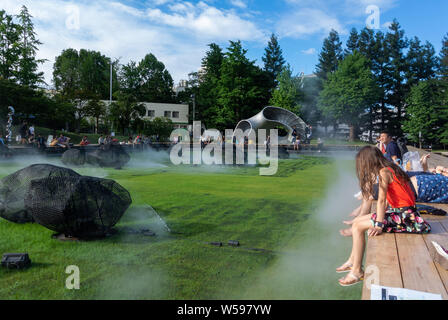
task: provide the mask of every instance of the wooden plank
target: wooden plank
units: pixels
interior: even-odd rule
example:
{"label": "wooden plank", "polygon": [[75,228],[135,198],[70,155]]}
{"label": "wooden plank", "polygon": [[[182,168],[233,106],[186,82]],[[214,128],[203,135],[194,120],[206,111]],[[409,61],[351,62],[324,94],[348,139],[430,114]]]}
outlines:
{"label": "wooden plank", "polygon": [[430,256],[429,252],[422,235],[414,234],[396,234],[396,240],[404,288],[438,294],[441,294],[443,299],[448,299],[448,293],[443,284],[440,276],[435,265]]}
{"label": "wooden plank", "polygon": [[[425,241],[428,248],[432,245],[431,241],[434,241],[446,248],[448,247],[448,234],[440,222],[435,222],[430,224],[431,226],[431,233],[423,235]],[[441,265],[435,262],[435,265],[439,274],[446,291],[448,292],[448,271],[444,269]]]}
{"label": "wooden plank", "polygon": [[441,224],[448,233],[448,219],[444,219],[446,220],[441,220],[440,222]]}
{"label": "wooden plank", "polygon": [[[376,266],[379,270],[379,285],[394,287],[403,287],[403,281],[402,283],[401,273],[397,251],[396,243],[394,234],[385,234],[373,238],[369,238],[367,244],[365,266],[366,270],[370,266]],[[370,291],[367,287],[369,274],[366,274],[363,286],[362,297],[363,300],[370,300]]]}

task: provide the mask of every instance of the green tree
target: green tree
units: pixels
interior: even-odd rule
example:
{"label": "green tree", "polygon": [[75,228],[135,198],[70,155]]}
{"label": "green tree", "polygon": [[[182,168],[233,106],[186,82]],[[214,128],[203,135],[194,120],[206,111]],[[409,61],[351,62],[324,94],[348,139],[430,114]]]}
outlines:
{"label": "green tree", "polygon": [[431,43],[427,42],[423,45],[421,43],[418,37],[415,37],[409,41],[409,50],[407,54],[407,60],[408,66],[406,76],[408,89],[417,84],[421,81],[433,79],[436,75],[438,67],[438,61],[435,52],[435,50]]}
{"label": "green tree", "polygon": [[[99,52],[82,49],[79,52],[74,49],[65,49],[56,59],[53,69],[53,82],[57,91],[60,93],[61,97],[75,106],[76,110],[76,130],[80,130],[81,119],[89,115],[88,101],[94,99],[98,100],[109,98],[110,75],[110,68],[111,60]],[[116,78],[116,74],[114,71],[112,77]],[[114,81],[115,87],[118,81]]]}
{"label": "green tree", "polygon": [[196,111],[195,119],[200,119],[207,126],[213,127],[215,125],[215,121],[218,115],[218,94],[219,92],[218,83],[221,78],[221,69],[224,57],[222,50],[217,44],[211,43],[208,50],[202,60],[201,67],[201,72],[191,74],[190,83],[193,89],[190,93],[195,95]]}
{"label": "green tree", "polygon": [[442,48],[440,52],[439,59],[440,61],[439,74],[444,80],[448,81],[448,32],[443,39],[442,42]]}
{"label": "green tree", "polygon": [[231,128],[240,120],[252,116],[264,107],[268,101],[269,95],[269,82],[265,72],[256,66],[254,61],[250,61],[246,56],[247,50],[243,49],[240,41],[230,41],[230,45],[227,50],[221,68],[221,77],[217,84],[218,86],[218,108],[217,117],[214,122],[217,129]]}
{"label": "green tree", "polygon": [[147,120],[144,121],[144,126],[143,133],[148,136],[159,136],[159,141],[167,141],[169,138],[174,128],[173,123],[170,119],[164,117],[160,118],[161,117],[157,117],[152,120],[153,121]]}
{"label": "green tree", "polygon": [[401,28],[400,24],[395,19],[389,28],[390,29],[385,38],[385,47],[387,51],[388,61],[386,87],[386,103],[394,107],[396,112],[394,118],[390,119],[389,124],[389,130],[396,135],[401,135],[401,125],[405,106],[404,104],[408,89],[405,80],[405,76],[408,66],[404,50],[408,48],[408,40],[404,37],[405,32]]}
{"label": "green tree", "polygon": [[407,118],[404,122],[403,129],[408,135],[410,140],[417,143],[419,142],[419,134],[421,131],[421,142],[428,144],[434,144],[441,143],[446,144],[445,138],[447,137],[448,109],[448,83],[436,80],[423,81],[413,86],[407,99]]}
{"label": "green tree", "polygon": [[348,39],[346,45],[346,49],[344,50],[344,54],[347,55],[353,54],[355,50],[358,50],[359,52],[359,37],[358,32],[356,28],[352,28]]}
{"label": "green tree", "polygon": [[121,78],[121,87],[125,92],[134,96],[140,101],[155,102],[175,102],[175,98],[173,88],[174,83],[170,74],[163,63],[158,60],[154,55],[150,53],[145,56],[138,64],[133,61],[122,67]]}
{"label": "green tree", "polygon": [[341,122],[346,123],[350,126],[350,140],[354,141],[356,128],[361,124],[361,119],[360,115],[365,112],[375,102],[378,97],[378,88],[374,79],[371,71],[368,66],[368,62],[364,56],[357,51],[352,55],[346,56],[339,66],[336,72],[328,74],[328,79],[324,84],[324,88],[320,94],[318,104],[325,115],[332,117]]}
{"label": "green tree", "polygon": [[105,117],[106,115],[106,105],[104,102],[97,99],[92,99],[91,101],[90,99],[86,106],[86,115],[91,117],[95,119],[95,133],[98,133],[98,131],[100,119]]}
{"label": "green tree", "polygon": [[116,95],[117,101],[112,102],[109,107],[109,118],[122,133],[124,136],[126,131],[129,133],[132,123],[136,119],[140,117],[144,117],[146,113],[146,108],[133,96],[129,94],[118,92]]}
{"label": "green tree", "polygon": [[283,108],[289,110],[298,115],[301,116],[301,107],[300,102],[303,98],[304,95],[300,89],[302,83],[300,77],[293,77],[292,72],[290,65],[289,64],[284,67],[280,73],[277,78],[278,86],[273,92],[272,97],[270,101],[270,105]]}
{"label": "green tree", "polygon": [[282,53],[282,50],[279,45],[278,40],[275,34],[272,34],[267,46],[265,49],[264,57],[263,55],[262,60],[264,63],[264,69],[268,74],[270,78],[271,84],[271,88],[274,89],[278,84],[277,79],[282,70],[285,63],[285,60]]}
{"label": "green tree", "polygon": [[44,79],[44,72],[38,72],[39,64],[45,63],[45,59],[36,59],[36,55],[38,50],[38,46],[42,44],[36,37],[36,34],[34,30],[34,25],[32,21],[32,17],[26,6],[22,6],[20,13],[18,17],[20,28],[20,52],[16,77],[19,83],[26,86],[35,87],[39,84],[45,84]]}
{"label": "green tree", "polygon": [[338,32],[332,29],[329,35],[324,41],[322,49],[319,55],[319,62],[316,67],[316,73],[320,79],[327,80],[328,74],[336,71],[339,63],[343,57],[342,43],[340,40]]}
{"label": "green tree", "polygon": [[18,67],[21,47],[20,42],[20,25],[14,22],[14,19],[12,15],[8,15],[3,9],[0,12],[0,78],[9,80],[16,81],[16,71]]}

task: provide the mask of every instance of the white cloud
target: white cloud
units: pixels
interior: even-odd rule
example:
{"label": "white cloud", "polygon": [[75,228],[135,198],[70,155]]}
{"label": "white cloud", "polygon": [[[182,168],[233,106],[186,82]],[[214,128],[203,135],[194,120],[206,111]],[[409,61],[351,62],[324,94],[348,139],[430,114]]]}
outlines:
{"label": "white cloud", "polygon": [[348,33],[347,31],[338,20],[336,17],[329,15],[322,10],[310,8],[304,8],[295,11],[294,13],[284,16],[279,23],[277,27],[277,31],[281,36],[286,37],[300,38],[318,33],[323,34],[327,34],[333,29],[342,34]]}
{"label": "white cloud", "polygon": [[253,22],[243,19],[231,11],[225,11],[209,5],[201,1],[195,6],[188,2],[184,3],[170,6],[170,12],[165,12],[158,8],[154,9],[148,9],[147,14],[151,21],[157,24],[162,25],[179,28],[180,32],[191,32],[197,37],[215,41],[232,39],[249,40],[265,40],[265,35]]}
{"label": "white cloud", "polygon": [[233,6],[243,9],[247,8],[247,4],[244,1],[240,0],[230,0],[230,2]]}
{"label": "white cloud", "polygon": [[301,52],[306,55],[312,55],[316,54],[316,49],[314,48],[310,48],[306,50],[302,50]]}
{"label": "white cloud", "polygon": [[[264,35],[255,24],[240,17],[234,12],[227,12],[201,2],[196,5],[183,1],[154,0],[146,3],[150,9],[137,9],[118,1],[110,2],[106,0],[91,1],[85,0],[76,1],[56,0],[2,0],[2,8],[9,13],[18,13],[22,5],[26,5],[33,16],[38,39],[44,43],[39,47],[38,58],[49,60],[40,67],[45,73],[46,82],[51,85],[54,60],[63,50],[68,48],[96,50],[107,56],[120,59],[121,63],[126,63],[131,60],[140,61],[149,51],[165,64],[176,82],[187,77],[188,73],[198,69],[207,48],[207,44],[213,41],[238,39],[251,41],[263,39]],[[79,28],[67,28],[66,22],[69,17],[68,6],[79,8]],[[165,12],[160,9],[154,9],[154,5],[163,5]]]}

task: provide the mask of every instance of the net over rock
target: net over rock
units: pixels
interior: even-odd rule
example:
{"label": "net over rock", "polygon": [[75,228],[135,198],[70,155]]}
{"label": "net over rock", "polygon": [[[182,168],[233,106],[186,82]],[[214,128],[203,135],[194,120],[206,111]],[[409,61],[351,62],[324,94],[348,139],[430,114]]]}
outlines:
{"label": "net over rock", "polygon": [[31,214],[25,207],[24,199],[26,194],[29,193],[29,188],[33,180],[42,178],[55,177],[63,179],[67,177],[79,177],[80,175],[71,169],[59,167],[47,164],[36,164],[27,167],[5,177],[0,180],[0,217],[16,223],[21,223],[34,222]]}
{"label": "net over rock", "polygon": [[70,236],[85,238],[101,237],[107,235],[112,227],[117,223],[132,202],[129,192],[113,180],[82,176],[65,178],[55,177],[32,180],[30,191],[25,198],[26,209],[30,211],[35,221],[51,230]]}
{"label": "net over rock", "polygon": [[85,161],[85,151],[83,150],[73,149],[69,149],[62,154],[62,158],[61,161],[66,165],[72,165],[79,166],[84,165]]}
{"label": "net over rock", "polygon": [[129,154],[121,147],[123,146],[112,144],[107,145],[103,145],[98,149],[92,152],[86,153],[86,162],[93,165],[98,165],[102,167],[107,167],[120,168],[128,162],[129,162],[130,158]]}

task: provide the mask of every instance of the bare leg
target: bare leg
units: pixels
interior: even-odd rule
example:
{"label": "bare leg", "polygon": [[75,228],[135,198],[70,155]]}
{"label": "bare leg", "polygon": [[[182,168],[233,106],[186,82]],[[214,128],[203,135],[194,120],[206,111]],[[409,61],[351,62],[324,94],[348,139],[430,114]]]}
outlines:
{"label": "bare leg", "polygon": [[[367,215],[369,215],[370,217],[372,203],[373,199],[369,199],[367,200],[363,199],[362,204],[349,215],[353,215],[353,213],[357,212],[357,217],[350,221],[344,221],[343,223],[348,225],[352,225],[358,220]],[[340,235],[348,237],[352,235],[352,232],[351,227],[346,229],[340,230]]]}
{"label": "bare leg", "polygon": [[[350,256],[347,262],[353,265],[351,273],[360,278],[363,274],[362,265],[362,261],[364,253],[365,245],[365,233],[371,226],[370,220],[370,216],[364,215],[357,220],[352,226],[353,236],[353,242],[352,251]],[[342,283],[350,279],[346,277],[339,280]]]}

